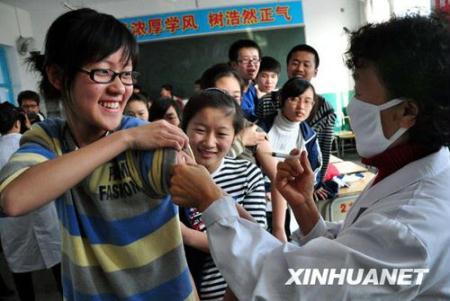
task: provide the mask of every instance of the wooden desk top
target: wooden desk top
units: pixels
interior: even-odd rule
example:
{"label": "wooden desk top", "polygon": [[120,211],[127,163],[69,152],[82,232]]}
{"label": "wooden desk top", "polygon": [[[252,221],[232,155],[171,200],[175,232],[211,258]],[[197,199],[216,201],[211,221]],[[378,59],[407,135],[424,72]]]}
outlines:
{"label": "wooden desk top", "polygon": [[337,162],[332,164],[336,167],[340,174],[350,174],[358,172],[366,172],[367,170],[366,168],[355,163],[350,161],[343,161],[341,162]]}
{"label": "wooden desk top", "polygon": [[333,164],[342,162],[344,161],[340,158],[333,155],[330,155],[330,158],[329,163],[333,163]]}
{"label": "wooden desk top", "polygon": [[340,131],[336,133],[335,132],[335,136],[341,139],[348,139],[355,138],[355,136],[353,132],[351,131]]}
{"label": "wooden desk top", "polygon": [[364,172],[363,173],[364,177],[360,180],[352,183],[351,182],[350,187],[344,187],[340,188],[337,197],[341,197],[361,193],[368,183],[374,178],[375,174],[371,172],[367,171],[366,171]]}

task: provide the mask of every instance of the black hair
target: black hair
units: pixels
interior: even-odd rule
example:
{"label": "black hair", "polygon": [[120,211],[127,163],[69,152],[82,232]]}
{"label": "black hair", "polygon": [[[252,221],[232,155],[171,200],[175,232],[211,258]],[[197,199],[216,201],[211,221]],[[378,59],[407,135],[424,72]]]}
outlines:
{"label": "black hair", "polygon": [[133,93],[128,100],[128,103],[134,101],[140,101],[146,104],[147,106],[148,100],[143,94],[139,93]]}
{"label": "black hair", "polygon": [[244,126],[244,116],[242,111],[240,107],[234,99],[227,93],[219,89],[214,88],[210,88],[202,91],[195,95],[190,98],[185,107],[183,113],[183,117],[181,125],[181,128],[186,132],[189,123],[192,118],[199,112],[205,108],[212,108],[221,109],[225,112],[226,116],[233,115],[233,127],[236,135]]}
{"label": "black hair", "polygon": [[142,91],[138,93],[136,94],[138,94],[146,99],[147,103],[147,104],[152,103],[153,103],[153,100],[146,91]]}
{"label": "black hair", "polygon": [[21,125],[21,133],[26,129],[25,123],[26,119],[24,111],[8,102],[3,102],[5,103],[0,103],[0,134],[3,135],[7,134],[13,127],[16,122],[20,119]]}
{"label": "black hair", "polygon": [[316,96],[315,90],[312,84],[308,81],[304,79],[298,77],[294,77],[294,78],[289,79],[283,86],[280,91],[280,99],[281,107],[283,107],[286,101],[289,97],[296,97],[304,93],[308,88],[312,89],[314,96],[315,100]]}
{"label": "black hair", "polygon": [[23,90],[25,91],[21,91],[18,95],[17,101],[18,101],[19,106],[23,106],[22,105],[23,100],[28,99],[30,99],[34,101],[39,105],[40,103],[40,98],[39,94],[34,91],[30,90]]}
{"label": "black hair", "polygon": [[228,64],[226,63],[220,63],[212,66],[206,70],[205,70],[200,79],[200,88],[203,89],[211,88],[215,87],[217,81],[224,77],[234,77],[238,81],[241,88],[241,94],[244,86],[244,81],[237,71]]}
{"label": "black hair", "polygon": [[[124,49],[121,60],[125,63],[131,60],[134,69],[136,67],[138,55],[138,46],[136,41],[131,33],[124,24],[111,15],[100,13],[94,10],[87,8],[80,8],[66,13],[58,17],[51,25],[46,35],[44,55],[34,51],[28,60],[42,76],[42,80],[40,83],[40,93],[48,100],[55,100],[60,99],[63,95],[71,86],[75,76],[80,67],[88,63],[98,62],[112,54],[121,48]],[[62,81],[64,91],[60,91],[51,84],[47,75],[47,67],[55,66]]]}
{"label": "black hair", "polygon": [[269,56],[265,56],[261,58],[261,62],[259,70],[259,73],[266,71],[267,72],[274,72],[278,74],[279,75],[281,71],[281,66],[279,62],[274,58]]}
{"label": "black hair", "polygon": [[311,46],[306,44],[300,44],[295,46],[289,51],[289,52],[286,58],[286,64],[289,64],[289,62],[293,54],[296,52],[302,51],[310,53],[314,55],[315,65],[316,70],[319,67],[320,61],[319,55],[317,51]]}
{"label": "black hair", "polygon": [[258,44],[252,40],[246,39],[242,39],[237,41],[236,41],[230,46],[228,56],[230,62],[237,62],[239,54],[239,51],[244,48],[253,48],[257,49],[259,57],[261,57],[261,50]]}
{"label": "black hair", "polygon": [[170,84],[166,83],[166,84],[161,85],[161,88],[171,92],[172,94],[173,90],[173,86]]}
{"label": "black hair", "polygon": [[152,102],[152,105],[149,110],[149,121],[154,121],[158,120],[163,119],[167,111],[170,107],[174,107],[179,119],[181,120],[181,111],[179,106],[177,102],[171,98],[166,97],[162,97]]}
{"label": "black hair", "polygon": [[410,141],[433,150],[450,143],[450,126],[449,122],[450,110],[450,39],[449,14],[433,14],[428,16],[411,15],[399,18],[394,18],[387,22],[376,24],[368,24],[351,33],[349,49],[346,53],[346,64],[353,72],[357,69],[370,66],[374,68],[380,80],[386,89],[390,99],[401,98],[412,101],[418,106],[419,111],[414,125],[409,130],[409,137]]}

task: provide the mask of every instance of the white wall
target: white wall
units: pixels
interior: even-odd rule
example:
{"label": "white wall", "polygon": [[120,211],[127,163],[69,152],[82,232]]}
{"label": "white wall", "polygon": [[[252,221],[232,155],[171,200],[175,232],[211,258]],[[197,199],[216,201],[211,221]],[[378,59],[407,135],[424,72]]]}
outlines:
{"label": "white wall", "polygon": [[[323,93],[331,93],[346,92],[353,89],[353,82],[349,73],[343,62],[343,54],[346,50],[348,41],[347,36],[343,30],[344,26],[350,29],[356,29],[360,24],[360,0],[303,0],[303,5],[305,22],[306,42],[317,49],[321,58],[320,70],[318,76],[314,81],[317,91]],[[136,0],[134,1],[126,1],[104,4],[92,5],[93,8],[112,14],[119,18],[126,17],[169,12],[178,11],[226,6],[273,2],[273,0],[261,0],[257,1],[241,0],[197,0],[198,6],[197,8],[195,1],[176,1],[172,0],[142,1]],[[139,3],[132,9],[132,3]]]}
{"label": "white wall", "polygon": [[[2,3],[0,3],[0,45],[5,47],[8,64],[15,99],[20,91],[26,89],[36,90],[36,83],[37,79],[36,75],[29,72],[27,67],[24,61],[25,57],[19,55],[16,49],[16,40],[21,35],[24,37],[32,37],[33,35],[31,19],[28,11]],[[20,25],[20,33],[19,30],[18,22]]]}
{"label": "white wall", "polygon": [[[343,30],[344,26],[350,29],[358,27],[360,20],[360,0],[303,0],[306,37],[306,42],[317,49],[321,58],[321,62],[318,77],[313,81],[319,93],[345,93],[352,89],[352,80],[343,63],[342,55],[347,46],[347,39]],[[141,0],[129,0],[119,1],[83,1],[82,3],[90,3],[89,7],[115,16],[119,18],[135,16],[205,8],[269,2],[275,2],[271,0],[261,0],[257,1],[241,0]],[[61,1],[49,0],[37,0],[27,2],[26,11],[19,9],[21,17],[21,28],[28,26],[29,34],[33,30],[37,49],[42,50],[46,32],[53,19],[68,10],[61,5]],[[7,40],[9,45],[14,46],[14,42],[18,35],[16,21],[14,15],[14,7],[0,3],[0,41]],[[36,89],[36,80],[26,72],[23,66],[15,67],[11,71],[19,80],[18,89]],[[17,58],[16,65],[21,65],[21,58]],[[15,28],[11,31],[4,28]],[[78,3],[75,1],[67,1],[71,3]],[[18,72],[13,71],[17,68]]]}
{"label": "white wall", "polygon": [[19,35],[19,30],[18,21],[20,25],[20,31],[23,36],[32,36],[32,31],[31,27],[30,16],[28,12],[22,9],[11,6],[6,4],[0,3],[0,44],[11,46],[15,44],[16,39]]}
{"label": "white wall", "polygon": [[[350,30],[356,30],[361,24],[361,1],[357,0],[303,0],[304,13],[305,17],[305,28],[306,42],[315,48],[319,53],[321,59],[318,74],[313,83],[318,92],[322,94],[335,94],[336,106],[339,108],[347,105],[349,94],[348,92],[353,90],[353,80],[351,74],[344,63],[344,54],[348,48],[348,35],[344,32],[344,27]],[[338,111],[338,117],[342,113]]]}

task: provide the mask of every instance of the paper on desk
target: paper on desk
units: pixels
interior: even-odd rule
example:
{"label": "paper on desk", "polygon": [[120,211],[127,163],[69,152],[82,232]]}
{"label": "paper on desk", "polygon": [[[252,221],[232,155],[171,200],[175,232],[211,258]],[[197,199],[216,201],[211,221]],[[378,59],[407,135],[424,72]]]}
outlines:
{"label": "paper on desk", "polygon": [[359,172],[358,173],[354,173],[352,174],[335,176],[333,179],[337,184],[338,182],[339,187],[350,187],[351,184],[355,182],[359,181],[364,178],[364,174]]}

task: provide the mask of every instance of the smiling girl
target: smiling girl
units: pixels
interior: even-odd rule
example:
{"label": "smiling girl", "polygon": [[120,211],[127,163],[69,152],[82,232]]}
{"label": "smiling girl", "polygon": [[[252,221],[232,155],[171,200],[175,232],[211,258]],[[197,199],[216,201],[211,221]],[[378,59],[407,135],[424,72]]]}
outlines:
{"label": "smiling girl", "polygon": [[[313,107],[315,99],[315,91],[310,82],[300,78],[295,77],[288,80],[283,86],[280,92],[281,109],[273,115],[261,120],[259,124],[268,134],[268,138],[274,152],[276,152],[288,154],[292,149],[296,148],[307,152],[309,161],[316,176],[317,182],[322,162],[321,152],[318,143],[316,134],[308,125],[305,121],[309,116]],[[286,201],[282,206],[274,207],[273,218],[273,225],[274,229],[284,229],[285,224],[290,225],[290,231],[291,233],[298,228],[297,223],[286,214]],[[288,230],[287,236],[291,235]]]}
{"label": "smiling girl", "polygon": [[[243,126],[243,117],[239,106],[233,98],[223,91],[218,89],[207,89],[190,99],[185,108],[182,127],[186,132],[197,163],[206,167],[214,181],[227,193],[232,196],[235,202],[242,205],[262,227],[266,227],[266,207],[264,185],[260,169],[250,161],[233,159],[226,156],[230,149],[236,135]],[[226,284],[210,256],[206,254],[204,257],[196,256],[194,265],[200,266],[200,272],[198,276],[193,273],[197,281],[200,296],[202,300],[222,300],[226,288]],[[199,250],[208,252],[208,243],[204,232],[206,228],[200,219],[201,215],[196,209],[187,208],[182,211],[186,216],[186,225],[192,229],[182,232],[185,244]]]}
{"label": "smiling girl", "polygon": [[[275,181],[276,173],[277,159],[268,154],[272,154],[272,148],[266,136],[265,132],[254,124],[244,119],[244,127],[236,136],[228,156],[235,158],[248,160],[258,165],[264,173],[271,181]],[[238,104],[241,105],[242,91],[242,79],[236,71],[228,64],[220,63],[209,67],[202,75],[200,82],[201,88],[204,89],[215,87],[223,90],[233,97]],[[277,227],[283,222],[277,222],[284,217],[286,206],[285,201],[275,187],[271,187],[267,192],[266,196],[268,200],[267,204],[268,230],[279,239],[283,241],[287,241],[287,237],[285,233],[284,227]],[[279,214],[273,218],[272,212]],[[276,221],[274,228],[271,221]],[[270,183],[266,182],[267,187]]]}
{"label": "smiling girl", "polygon": [[16,216],[32,211],[55,199],[62,228],[62,280],[64,300],[193,300],[194,296],[184,255],[177,209],[167,196],[170,166],[176,162],[183,162],[183,154],[174,150],[180,150],[187,145],[187,138],[180,129],[161,120],[150,124],[133,117],[123,116],[123,111],[132,92],[136,77],[137,43],[124,25],[113,17],[90,9],[79,9],[60,16],[50,27],[46,37],[45,54],[32,57],[36,69],[42,74],[41,92],[47,100],[61,100],[65,111],[66,119],[48,119],[34,127],[23,136],[20,149],[12,157],[0,174],[1,209],[8,215]]}

